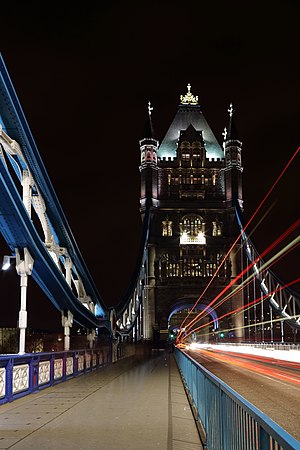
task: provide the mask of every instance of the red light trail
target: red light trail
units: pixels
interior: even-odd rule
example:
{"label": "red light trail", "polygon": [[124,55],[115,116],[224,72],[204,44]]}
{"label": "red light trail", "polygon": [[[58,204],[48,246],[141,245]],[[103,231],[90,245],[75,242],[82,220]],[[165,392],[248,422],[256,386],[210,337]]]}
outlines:
{"label": "red light trail", "polygon": [[[300,218],[295,223],[290,226],[284,233],[265,249],[260,256],[259,256],[232,280],[195,318],[191,320],[185,328],[185,331],[189,330],[200,318],[206,311],[207,313],[208,308],[215,304],[217,300],[225,294],[230,288],[233,285],[247,272],[262,258],[272,250],[283,240],[297,228],[299,227],[300,223]],[[300,240],[300,236],[299,236],[286,246],[287,250],[298,245]],[[266,269],[269,264],[273,263],[277,259],[277,254],[270,259],[271,260],[262,266],[261,271]],[[218,306],[228,299],[228,297],[221,301]],[[182,332],[178,336],[177,342],[181,338]],[[279,256],[281,256],[284,249],[279,252]],[[254,274],[248,278],[252,278],[256,275]],[[230,295],[236,294],[236,289],[232,294]],[[241,289],[240,285],[238,289]],[[247,279],[245,282],[249,281]],[[267,296],[269,297],[269,293]],[[228,314],[232,314],[232,312]]]}
{"label": "red light trail", "polygon": [[[287,170],[299,152],[300,147],[298,147],[280,174],[264,197],[248,221],[244,228],[240,233],[226,254],[209,282],[187,315],[181,323],[179,333],[176,340],[178,342],[183,332],[183,327],[192,311],[194,310],[201,299],[211,284],[230,253],[234,247],[241,237],[243,233],[248,227],[263,205],[267,199]],[[296,228],[299,226],[300,219],[298,219],[285,233],[272,244],[262,253],[261,257],[256,259],[256,262],[271,250],[275,246]],[[220,296],[220,293],[212,302],[203,309],[203,311],[187,325],[187,328],[190,328],[197,318],[204,314],[211,305],[215,303]],[[232,282],[225,288],[225,292],[231,287],[233,283]],[[242,275],[240,274],[235,280],[236,282]],[[224,295],[224,289],[221,294]],[[241,273],[245,273],[243,270]],[[252,266],[256,263],[254,262]]]}
{"label": "red light trail", "polygon": [[[263,300],[268,298],[274,294],[290,286],[299,282],[300,282],[300,278],[298,278],[294,280],[283,286],[281,286],[277,289],[269,293],[262,297],[261,296],[258,298],[252,301],[247,304],[237,308],[236,309],[224,314],[218,318],[220,319],[227,317],[233,314],[237,314],[238,313],[243,312],[259,302]],[[194,328],[190,331],[186,333],[184,337],[183,336],[181,342],[185,340],[188,336],[194,332],[198,331],[200,329],[208,326],[213,323],[214,323],[214,320],[211,320],[210,322],[203,324],[198,327]],[[261,325],[263,324],[270,323],[270,321],[267,321],[259,323]],[[277,321],[277,319],[273,319],[273,323]],[[246,328],[249,326],[245,326],[242,328]],[[231,328],[231,330],[236,330],[233,328]],[[229,330],[225,330],[223,331],[227,331]]]}
{"label": "red light trail", "polygon": [[[209,360],[214,360],[252,371],[272,378],[278,380],[298,385],[300,385],[300,363],[291,363],[275,359],[239,353],[232,354],[231,352],[217,351],[210,351],[203,349],[193,349],[191,353],[199,353],[204,356]],[[299,370],[299,374],[294,372],[292,373],[288,369]]]}

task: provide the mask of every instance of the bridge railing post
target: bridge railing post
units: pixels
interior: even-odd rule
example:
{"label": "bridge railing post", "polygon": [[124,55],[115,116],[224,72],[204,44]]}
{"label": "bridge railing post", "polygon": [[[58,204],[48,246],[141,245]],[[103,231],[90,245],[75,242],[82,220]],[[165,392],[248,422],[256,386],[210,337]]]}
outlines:
{"label": "bridge railing post", "polygon": [[16,253],[16,271],[20,277],[21,295],[21,301],[19,315],[19,321],[18,326],[20,330],[19,343],[19,354],[25,354],[26,327],[27,329],[27,294],[28,276],[31,275],[34,261],[29,252],[27,248],[24,248],[24,259],[21,259],[20,252],[16,247],[15,251]]}

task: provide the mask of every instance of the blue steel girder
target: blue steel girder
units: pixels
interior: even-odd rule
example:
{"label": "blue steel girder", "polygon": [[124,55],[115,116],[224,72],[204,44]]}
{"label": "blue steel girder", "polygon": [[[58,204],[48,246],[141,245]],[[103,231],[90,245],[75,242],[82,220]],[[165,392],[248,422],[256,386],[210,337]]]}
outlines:
{"label": "blue steel girder", "polygon": [[[33,176],[36,184],[39,189],[43,194],[43,198],[45,202],[48,216],[58,238],[60,246],[67,248],[76,266],[83,276],[85,283],[90,285],[96,293],[97,289],[85,263],[69,226],[62,208],[57,197],[34,140],[26,119],[21,107],[2,58],[0,54],[0,91],[4,99],[5,113],[2,117],[9,132],[10,137],[17,141],[22,149],[26,165]],[[98,292],[97,295],[101,306],[107,313],[107,308]],[[3,114],[2,103],[0,101],[0,114]]]}
{"label": "blue steel girder", "polygon": [[104,326],[109,327],[106,318],[97,318],[83,305],[79,302],[78,298],[74,295],[62,274],[53,260],[37,232],[30,219],[22,201],[9,175],[4,168],[3,162],[0,157],[0,194],[1,198],[0,211],[0,230],[11,250],[14,254],[16,248],[21,249],[27,248],[34,260],[34,265],[32,276],[55,306],[57,308],[61,310],[67,309],[71,311],[76,321],[83,326],[90,328]]}
{"label": "blue steel girder", "polygon": [[[33,277],[38,283],[55,306],[61,309],[68,308],[74,315],[74,319],[80,324],[89,328],[103,326],[110,328],[108,317],[108,310],[101,297],[82,257],[52,185],[37,148],[2,58],[0,54],[0,118],[6,132],[1,134],[7,139],[9,134],[8,146],[16,144],[17,152],[13,156],[8,152],[5,160],[4,156],[6,143],[2,140],[0,152],[1,168],[1,174],[0,225],[2,233],[12,251],[16,248],[20,249],[27,247],[35,261],[33,273]],[[7,167],[6,161],[11,163],[20,181],[21,171],[26,169],[34,180],[33,190],[40,192],[47,212],[47,219],[51,227],[58,246],[66,249],[73,262],[75,273],[80,276],[87,294],[91,297],[93,302],[99,306],[102,311],[102,320],[96,317],[80,303],[56,265],[34,227]]]}

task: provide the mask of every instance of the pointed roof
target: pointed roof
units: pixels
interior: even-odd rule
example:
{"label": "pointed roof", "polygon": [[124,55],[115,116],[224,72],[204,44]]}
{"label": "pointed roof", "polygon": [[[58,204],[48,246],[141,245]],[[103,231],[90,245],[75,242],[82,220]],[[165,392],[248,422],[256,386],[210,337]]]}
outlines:
{"label": "pointed roof", "polygon": [[198,97],[193,96],[190,91],[191,87],[189,83],[188,88],[188,93],[184,96],[180,97],[181,101],[176,114],[161,144],[158,149],[158,157],[162,158],[175,157],[177,149],[177,144],[181,131],[187,130],[190,124],[194,127],[196,131],[201,132],[203,137],[208,159],[217,158],[224,158],[224,153],[220,145],[215,137],[202,112],[198,103]]}

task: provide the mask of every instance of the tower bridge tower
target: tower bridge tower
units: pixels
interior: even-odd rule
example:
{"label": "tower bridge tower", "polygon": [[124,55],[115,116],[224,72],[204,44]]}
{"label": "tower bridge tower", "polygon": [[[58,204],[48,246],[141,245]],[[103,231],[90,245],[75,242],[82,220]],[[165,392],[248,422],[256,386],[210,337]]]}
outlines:
{"label": "tower bridge tower", "polygon": [[[194,304],[206,289],[193,313],[205,308],[240,271],[240,249],[238,244],[234,247],[222,266],[221,262],[236,239],[239,233],[235,218],[234,206],[236,201],[243,207],[242,190],[241,144],[234,125],[232,104],[229,110],[230,117],[228,131],[223,132],[224,142],[221,147],[205,118],[198,103],[198,98],[191,93],[191,87],[189,84],[187,95],[181,95],[177,113],[160,145],[154,136],[151,118],[152,107],[149,103],[147,122],[140,145],[141,155],[141,194],[140,199],[141,213],[143,218],[148,200],[151,210],[151,222],[148,242],[147,281],[144,303],[144,339],[161,339],[163,332],[180,324],[185,313],[192,310]],[[232,338],[239,339],[243,336],[243,319],[241,314],[234,319],[219,321],[218,317],[242,305],[243,299],[239,292],[216,309],[213,305],[209,310],[209,315],[202,319],[201,325],[214,320],[214,324],[203,329],[202,338],[208,340],[220,330],[226,330]],[[206,288],[211,279],[210,287]]]}

